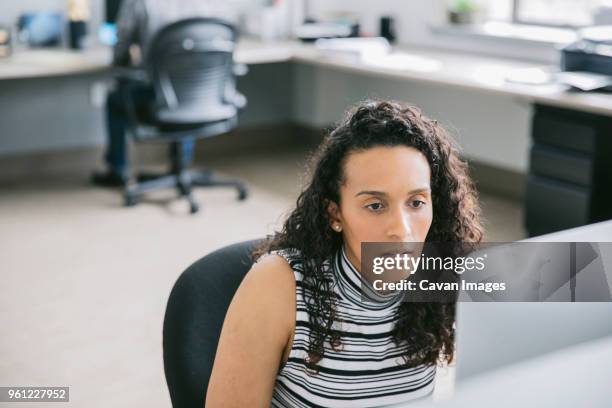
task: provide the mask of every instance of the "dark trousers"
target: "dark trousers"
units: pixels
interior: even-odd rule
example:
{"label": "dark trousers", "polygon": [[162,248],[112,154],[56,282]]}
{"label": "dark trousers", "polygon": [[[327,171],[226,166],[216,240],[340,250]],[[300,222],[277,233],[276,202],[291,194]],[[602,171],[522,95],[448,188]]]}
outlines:
{"label": "dark trousers", "polygon": [[[120,83],[119,88],[109,93],[106,107],[107,119],[108,141],[105,157],[105,161],[109,169],[125,176],[129,172],[128,153],[127,128],[128,116],[124,99],[122,86]],[[145,86],[130,86],[131,97],[134,102],[136,111],[140,117],[147,118],[149,109],[155,98],[154,91],[151,87]],[[185,163],[190,164],[193,159],[193,154],[194,144],[193,140],[186,140],[181,142]]]}

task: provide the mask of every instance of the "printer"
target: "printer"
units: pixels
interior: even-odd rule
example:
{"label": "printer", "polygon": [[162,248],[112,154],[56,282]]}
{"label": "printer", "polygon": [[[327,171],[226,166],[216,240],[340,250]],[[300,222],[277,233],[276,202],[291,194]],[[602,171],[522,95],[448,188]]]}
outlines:
{"label": "printer", "polygon": [[566,71],[586,71],[608,75],[612,75],[612,26],[598,26],[584,29],[579,32],[580,40],[568,45],[561,50],[561,70]]}
{"label": "printer", "polygon": [[561,49],[560,72],[556,76],[557,80],[581,91],[612,90],[612,26],[597,26],[586,28],[579,31],[579,39]]}

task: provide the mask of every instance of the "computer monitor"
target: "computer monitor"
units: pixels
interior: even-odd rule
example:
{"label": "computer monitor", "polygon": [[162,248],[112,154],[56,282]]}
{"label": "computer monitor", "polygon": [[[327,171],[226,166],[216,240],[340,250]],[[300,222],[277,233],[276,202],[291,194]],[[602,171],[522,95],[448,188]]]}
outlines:
{"label": "computer monitor", "polygon": [[121,6],[122,0],[106,0],[105,13],[105,22],[112,24],[115,24],[116,22],[120,6]]}
{"label": "computer monitor", "polygon": [[[457,314],[457,370],[456,377],[458,384],[466,379],[494,369],[594,339],[612,335],[612,302],[549,302],[535,303],[523,302],[495,303],[459,302]],[[608,242],[612,236],[612,221],[601,223],[546,235],[525,241],[564,242]],[[600,256],[606,268],[611,268],[612,245],[599,245]]]}
{"label": "computer monitor", "polygon": [[599,303],[562,303],[558,302],[546,303],[462,303],[458,304],[457,329],[457,370],[456,377],[458,384],[466,379],[495,369],[590,340],[612,335],[612,304],[603,302]]}

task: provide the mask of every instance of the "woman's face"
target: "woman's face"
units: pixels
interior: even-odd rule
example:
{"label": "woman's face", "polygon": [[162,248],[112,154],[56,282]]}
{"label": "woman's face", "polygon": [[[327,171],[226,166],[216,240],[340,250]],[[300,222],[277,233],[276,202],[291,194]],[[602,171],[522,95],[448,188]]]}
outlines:
{"label": "woman's face", "polygon": [[340,224],[346,252],[353,265],[360,270],[361,242],[412,242],[421,243],[425,241],[432,222],[433,214],[430,181],[430,168],[426,157],[415,148],[404,146],[376,147],[363,151],[350,153],[345,161],[344,172],[344,183],[340,189],[340,205],[331,202],[329,209],[333,228]]}

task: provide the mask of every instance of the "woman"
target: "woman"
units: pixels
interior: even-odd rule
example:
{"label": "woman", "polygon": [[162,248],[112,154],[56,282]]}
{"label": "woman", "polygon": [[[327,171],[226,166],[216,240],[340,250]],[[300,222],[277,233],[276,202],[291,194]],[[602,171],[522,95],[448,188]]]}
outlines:
{"label": "woman", "polygon": [[396,293],[384,293],[364,299],[359,289],[364,277],[360,272],[361,242],[480,242],[483,237],[476,192],[452,141],[438,123],[422,115],[418,109],[397,102],[367,101],[351,110],[344,121],[326,137],[312,159],[312,175],[283,228],[253,253],[254,264],[235,294],[225,319],[207,393],[206,407],[293,407],[312,406],[335,407],[369,407],[400,403],[427,396],[432,392],[437,363],[453,360],[454,322],[454,303],[402,303]]}

